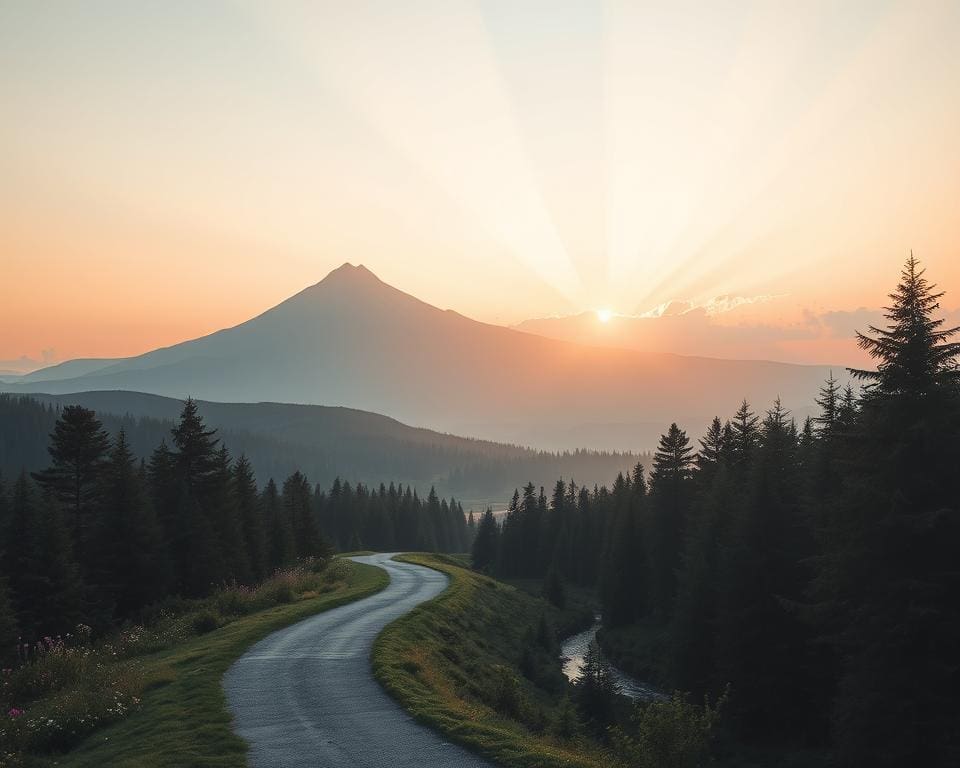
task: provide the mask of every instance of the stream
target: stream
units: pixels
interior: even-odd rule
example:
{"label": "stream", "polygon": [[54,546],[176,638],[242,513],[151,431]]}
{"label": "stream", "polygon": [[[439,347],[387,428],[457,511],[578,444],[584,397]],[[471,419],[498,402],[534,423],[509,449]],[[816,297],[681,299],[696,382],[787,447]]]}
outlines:
{"label": "stream", "polygon": [[[563,664],[563,673],[572,683],[580,677],[586,655],[591,643],[595,641],[597,633],[601,626],[601,618],[598,614],[595,619],[594,624],[588,629],[564,639],[561,644],[561,657]],[[627,674],[607,662],[622,695],[642,701],[648,701],[666,698],[663,694],[654,687]]]}

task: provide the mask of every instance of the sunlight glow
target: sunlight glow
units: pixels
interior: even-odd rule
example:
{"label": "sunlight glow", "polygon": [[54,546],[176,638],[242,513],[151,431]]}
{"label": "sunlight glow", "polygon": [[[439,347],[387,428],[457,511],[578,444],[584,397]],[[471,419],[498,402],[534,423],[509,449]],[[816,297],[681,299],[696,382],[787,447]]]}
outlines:
{"label": "sunlight glow", "polygon": [[[790,339],[807,314],[873,305],[911,247],[945,286],[960,280],[956,202],[960,197],[960,66],[960,3],[940,0],[672,3],[665,0],[523,0],[381,0],[137,4],[106,0],[98,3],[0,3],[0,169],[0,264],[19,279],[16,291],[0,281],[0,372],[55,346],[56,357],[127,356],[242,322],[316,281],[343,262],[363,263],[388,283],[429,303],[491,323],[516,324],[533,317],[581,315],[602,335],[660,307],[725,308],[724,296],[754,300],[751,316]],[[616,321],[606,325],[596,318],[597,307],[613,307]],[[787,293],[789,301],[755,301]]]}
{"label": "sunlight glow", "polygon": [[602,323],[608,323],[613,316],[613,312],[609,309],[598,309],[596,312],[598,320]]}
{"label": "sunlight glow", "polygon": [[445,0],[441,2],[379,6],[376,25],[347,5],[296,4],[277,9],[253,2],[248,10],[313,69],[323,88],[361,115],[381,137],[420,169],[460,207],[538,277],[568,299],[576,300],[582,292],[580,279],[548,209],[517,126],[515,111],[506,91],[500,65],[490,43],[483,16],[471,0]]}

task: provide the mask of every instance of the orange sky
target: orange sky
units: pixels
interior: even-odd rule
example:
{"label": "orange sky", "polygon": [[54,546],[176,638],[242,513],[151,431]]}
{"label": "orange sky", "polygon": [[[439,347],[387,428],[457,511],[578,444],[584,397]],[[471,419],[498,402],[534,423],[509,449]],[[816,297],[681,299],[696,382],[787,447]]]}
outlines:
{"label": "orange sky", "polygon": [[[605,307],[624,314],[642,313],[674,298],[703,303],[720,294],[784,297],[753,305],[750,322],[787,328],[805,314],[879,306],[911,247],[948,294],[947,310],[960,304],[960,5],[950,2],[848,2],[710,4],[693,13],[681,3],[630,2],[514,3],[447,0],[388,6],[357,3],[320,6],[213,2],[197,7],[116,3],[56,5],[11,1],[0,6],[0,303],[0,360],[129,355],[238,323],[291,295],[345,261],[366,264],[383,279],[425,300],[488,321],[504,323]],[[782,355],[834,362],[835,341],[821,339],[799,354],[784,334]]]}

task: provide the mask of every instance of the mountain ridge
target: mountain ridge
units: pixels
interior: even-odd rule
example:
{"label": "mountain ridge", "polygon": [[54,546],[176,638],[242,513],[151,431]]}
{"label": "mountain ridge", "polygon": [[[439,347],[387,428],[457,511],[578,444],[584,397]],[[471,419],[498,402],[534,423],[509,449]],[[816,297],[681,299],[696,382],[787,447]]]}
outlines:
{"label": "mountain ridge", "polygon": [[[633,450],[650,449],[671,421],[683,422],[696,435],[714,415],[730,414],[744,397],[764,409],[778,396],[802,415],[831,369],[770,361],[742,361],[585,345],[476,321],[454,311],[440,309],[383,282],[366,267],[347,263],[279,304],[235,326],[115,362],[77,376],[17,382],[0,385],[5,391],[61,393],[115,389],[224,402],[274,402],[342,406],[380,413],[437,431],[552,449],[587,447]],[[570,432],[591,435],[589,445],[571,442]],[[625,426],[636,425],[636,435],[629,438]]]}

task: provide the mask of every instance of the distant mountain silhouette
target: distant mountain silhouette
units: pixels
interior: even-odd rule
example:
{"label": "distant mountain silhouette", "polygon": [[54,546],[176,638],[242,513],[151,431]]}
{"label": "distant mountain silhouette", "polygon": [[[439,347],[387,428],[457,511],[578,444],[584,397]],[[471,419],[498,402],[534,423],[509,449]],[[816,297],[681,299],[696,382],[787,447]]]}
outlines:
{"label": "distant mountain silhouette", "polygon": [[[660,432],[674,419],[697,434],[714,414],[730,415],[744,396],[762,410],[779,394],[787,408],[804,409],[810,406],[819,385],[829,372],[825,368],[766,362],[721,360],[596,347],[556,340],[476,321],[449,310],[443,311],[385,284],[363,266],[342,265],[323,280],[251,320],[201,338],[110,363],[78,374],[79,361],[55,369],[45,369],[29,379],[3,385],[5,391],[61,393],[118,389],[231,402],[268,401],[338,405],[385,413],[408,423],[485,438],[554,448],[593,447],[643,449],[652,446]],[[515,291],[522,302],[522,286],[504,286]]]}
{"label": "distant mountain silhouette", "polygon": [[[548,487],[559,477],[572,478],[590,487],[649,458],[642,455],[602,452],[551,453],[410,427],[386,416],[349,408],[273,403],[223,403],[198,401],[199,411],[208,426],[214,427],[233,455],[246,454],[262,486],[271,476],[279,481],[299,469],[312,481],[327,487],[337,477],[355,483],[399,482],[416,486],[424,494],[433,486],[444,495],[453,494],[462,500],[505,503],[518,483],[529,481]],[[60,395],[0,395],[0,477],[13,478],[23,469],[33,472],[49,465],[48,434],[53,431],[57,408],[78,404],[95,411],[108,430],[115,433],[123,426],[134,454],[147,459],[162,440],[170,441],[170,433],[183,407],[182,401],[155,395],[123,391],[97,391]],[[37,403],[48,408],[38,413]]]}

